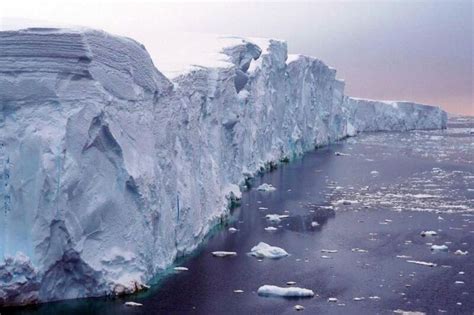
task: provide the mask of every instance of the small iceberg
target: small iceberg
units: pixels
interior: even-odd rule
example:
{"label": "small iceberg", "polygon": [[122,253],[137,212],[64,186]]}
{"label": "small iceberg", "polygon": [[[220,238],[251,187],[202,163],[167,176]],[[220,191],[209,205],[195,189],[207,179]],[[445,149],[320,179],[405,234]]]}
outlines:
{"label": "small iceberg", "polygon": [[237,254],[236,252],[228,251],[215,251],[211,253],[213,254],[212,255],[216,257],[228,257],[237,256]]}
{"label": "small iceberg", "polygon": [[254,246],[251,250],[250,255],[254,256],[258,258],[267,258],[276,259],[288,256],[289,254],[283,249],[279,247],[269,245],[269,244],[262,242],[261,241],[258,245]]}
{"label": "small iceberg", "polygon": [[234,233],[238,231],[239,230],[233,227],[231,227],[227,230],[231,233]]}
{"label": "small iceberg", "polygon": [[350,156],[350,154],[348,154],[336,151],[335,154],[337,156]]}
{"label": "small iceberg", "polygon": [[258,192],[259,191],[270,192],[272,192],[276,190],[276,188],[270,184],[264,183],[257,187]]}
{"label": "small iceberg", "polygon": [[302,288],[296,287],[280,287],[272,285],[263,285],[257,291],[258,295],[263,296],[267,296],[290,297],[312,297],[315,295],[313,291],[309,289]]}
{"label": "small iceberg", "polygon": [[436,236],[437,234],[437,232],[435,231],[423,231],[419,234],[423,237],[429,237]]}
{"label": "small iceberg", "polygon": [[421,261],[411,260],[407,260],[406,262],[420,265],[425,266],[432,267],[436,267],[437,265],[437,264],[430,262]]}
{"label": "small iceberg", "polygon": [[278,231],[277,230],[277,228],[272,226],[268,226],[270,227],[265,227],[264,230],[270,232]]}
{"label": "small iceberg", "polygon": [[459,249],[454,252],[455,255],[459,255],[463,256],[468,254],[468,251],[463,251]]}
{"label": "small iceberg", "polygon": [[280,223],[281,221],[281,219],[287,218],[290,216],[288,215],[270,214],[266,215],[265,218],[269,221],[273,223]]}
{"label": "small iceberg", "polygon": [[174,267],[174,270],[177,271],[186,271],[190,270],[186,267],[182,267],[178,266],[179,267]]}
{"label": "small iceberg", "polygon": [[124,305],[130,307],[139,307],[143,306],[143,304],[135,302],[128,301],[130,302],[125,302]]}

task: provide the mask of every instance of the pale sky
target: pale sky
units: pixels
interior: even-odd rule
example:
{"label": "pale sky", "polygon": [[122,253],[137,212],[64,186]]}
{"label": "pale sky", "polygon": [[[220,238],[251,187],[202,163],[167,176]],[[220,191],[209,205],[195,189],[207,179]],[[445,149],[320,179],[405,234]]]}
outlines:
{"label": "pale sky", "polygon": [[112,33],[131,37],[145,44],[153,42],[163,31],[185,31],[229,34],[256,37],[272,37],[287,40],[290,53],[300,53],[315,56],[338,70],[338,77],[346,81],[346,94],[358,97],[392,100],[409,100],[441,106],[449,112],[474,115],[473,90],[473,0],[420,1],[412,0],[388,1],[377,0],[367,1],[287,1],[282,2],[220,1],[205,2],[195,1],[140,1],[84,0],[80,1],[52,0],[40,1],[0,0],[0,17],[3,23],[11,18],[43,21],[99,28]]}

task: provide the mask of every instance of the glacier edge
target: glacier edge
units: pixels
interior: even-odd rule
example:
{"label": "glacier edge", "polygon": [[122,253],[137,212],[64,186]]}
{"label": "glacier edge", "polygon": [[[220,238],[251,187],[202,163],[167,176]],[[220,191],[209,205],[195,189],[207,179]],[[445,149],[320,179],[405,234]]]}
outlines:
{"label": "glacier edge", "polygon": [[301,55],[288,56],[286,42],[277,40],[231,38],[224,40],[219,65],[212,67],[195,65],[187,71],[171,78],[159,71],[143,46],[133,40],[90,29],[56,29],[45,28],[0,32],[0,260],[0,306],[27,304],[65,299],[130,293],[143,289],[154,275],[171,264],[175,258],[193,250],[220,219],[228,214],[228,204],[240,198],[242,185],[251,177],[274,166],[278,161],[295,157],[315,148],[363,131],[429,129],[446,128],[447,113],[436,107],[407,102],[386,102],[356,99],[344,95],[344,82],[336,79],[336,71],[317,59]]}

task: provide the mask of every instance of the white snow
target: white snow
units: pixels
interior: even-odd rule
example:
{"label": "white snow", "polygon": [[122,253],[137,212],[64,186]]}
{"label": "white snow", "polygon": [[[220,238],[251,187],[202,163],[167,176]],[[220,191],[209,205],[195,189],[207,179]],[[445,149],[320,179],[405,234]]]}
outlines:
{"label": "white snow", "polygon": [[302,288],[296,287],[280,287],[273,285],[263,285],[258,289],[257,293],[262,296],[267,296],[290,297],[312,297],[315,295],[313,291],[309,289]]}
{"label": "white snow", "polygon": [[[157,273],[169,267],[178,255],[190,253],[241,197],[240,184],[285,157],[295,156],[362,131],[445,128],[445,113],[438,108],[414,104],[398,103],[394,106],[344,97],[344,83],[336,78],[336,71],[317,59],[303,55],[287,60],[287,43],[279,40],[191,34],[157,36],[155,43],[146,44],[155,57],[153,61],[144,46],[134,40],[88,29],[63,29],[42,28],[0,32],[0,70],[16,75],[0,75],[0,104],[7,104],[7,114],[0,117],[0,172],[2,176],[0,230],[0,272],[21,270],[12,280],[0,279],[0,304],[11,305],[116,293],[132,293],[141,288]],[[277,223],[287,216],[274,216],[268,220]]]}
{"label": "white snow", "polygon": [[269,245],[269,244],[262,242],[261,242],[255,246],[251,249],[250,254],[258,258],[267,258],[276,259],[288,256],[289,254],[283,249],[279,247]]}

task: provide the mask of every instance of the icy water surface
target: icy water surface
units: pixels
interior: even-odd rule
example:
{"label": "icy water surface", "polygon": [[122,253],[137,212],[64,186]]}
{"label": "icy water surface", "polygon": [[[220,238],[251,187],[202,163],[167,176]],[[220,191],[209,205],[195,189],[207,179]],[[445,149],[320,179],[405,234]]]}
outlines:
{"label": "icy water surface", "polygon": [[[255,180],[254,187],[268,182],[278,189],[268,194],[253,189],[243,195],[242,205],[233,211],[233,221],[215,233],[194,256],[178,263],[190,270],[171,273],[148,292],[117,299],[104,298],[46,304],[34,308],[6,311],[21,314],[266,314],[294,313],[296,304],[304,306],[303,314],[393,314],[397,310],[455,314],[472,314],[474,310],[474,136],[474,118],[451,118],[448,130],[365,134],[313,152]],[[295,281],[297,286],[314,290],[314,298],[296,299],[260,297],[256,292],[260,285],[271,284],[285,287],[288,281]],[[260,259],[246,255],[260,241],[284,248],[291,255],[278,260]],[[237,257],[216,258],[211,255],[211,251],[236,251]],[[273,224],[264,218],[268,214],[290,215],[278,224]],[[134,308],[123,306],[127,300],[142,303],[144,307]],[[431,245],[447,245],[447,251],[431,251]],[[436,236],[420,236],[421,231],[436,231]],[[264,229],[270,226],[276,227],[277,231],[269,232]],[[235,227],[238,231],[230,234],[228,227]],[[338,302],[328,302],[328,298],[336,298]],[[455,255],[458,250],[467,255]]]}

